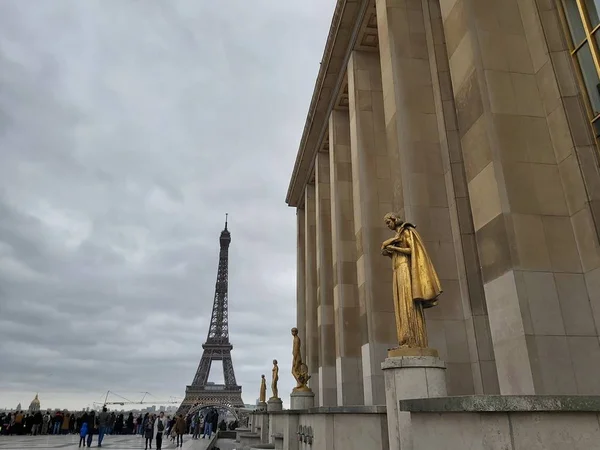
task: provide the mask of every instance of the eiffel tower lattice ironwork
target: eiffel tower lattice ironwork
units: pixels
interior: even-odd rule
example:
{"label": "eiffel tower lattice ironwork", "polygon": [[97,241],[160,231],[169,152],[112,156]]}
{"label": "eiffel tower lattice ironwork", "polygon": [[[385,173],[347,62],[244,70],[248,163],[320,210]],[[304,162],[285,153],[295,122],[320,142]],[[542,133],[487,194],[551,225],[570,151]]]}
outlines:
{"label": "eiffel tower lattice ironwork", "polygon": [[[227,227],[227,217],[224,230],[220,233],[220,246],[219,261],[211,319],[207,338],[203,346],[203,354],[192,384],[186,387],[186,394],[177,414],[186,414],[193,406],[208,405],[219,405],[231,408],[244,407],[241,395],[242,391],[241,386],[237,385],[231,356],[232,346],[229,341],[228,318],[228,253],[231,237]],[[211,366],[214,361],[222,361],[225,385],[208,383]]]}

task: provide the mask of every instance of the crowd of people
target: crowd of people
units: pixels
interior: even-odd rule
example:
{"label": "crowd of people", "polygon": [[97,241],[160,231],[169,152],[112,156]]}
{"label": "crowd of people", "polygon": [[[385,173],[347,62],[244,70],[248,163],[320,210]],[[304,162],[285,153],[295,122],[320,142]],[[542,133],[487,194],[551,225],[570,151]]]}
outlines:
{"label": "crowd of people", "polygon": [[[162,412],[155,414],[148,413],[135,417],[131,411],[128,415],[121,413],[109,412],[105,406],[97,415],[95,411],[74,413],[68,411],[44,412],[39,411],[32,413],[17,411],[10,413],[0,413],[0,435],[52,435],[79,434],[79,447],[91,447],[95,436],[97,436],[97,445],[101,448],[105,435],[137,434],[145,438],[146,448],[151,448],[154,440],[157,450],[161,450],[163,437],[167,437],[175,443],[177,447],[182,447],[184,434],[191,434],[193,439],[198,439],[202,432],[202,438],[209,437],[218,429],[226,430],[228,426],[224,419],[219,422],[219,414],[216,408],[203,409],[185,417],[181,415],[172,417],[166,415]],[[231,422],[228,427],[232,430],[237,426],[237,422]]]}

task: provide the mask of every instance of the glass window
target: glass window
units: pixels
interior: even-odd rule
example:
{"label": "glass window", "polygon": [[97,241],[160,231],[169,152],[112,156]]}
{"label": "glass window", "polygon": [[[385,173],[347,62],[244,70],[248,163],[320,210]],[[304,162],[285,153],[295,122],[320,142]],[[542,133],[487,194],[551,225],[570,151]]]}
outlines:
{"label": "glass window", "polygon": [[563,2],[565,13],[568,23],[573,42],[576,47],[586,38],[586,34],[576,0],[563,0]]}
{"label": "glass window", "polygon": [[585,0],[586,6],[587,11],[592,29],[596,27],[600,22],[600,18],[599,14],[600,10],[600,0]]}
{"label": "glass window", "polygon": [[600,147],[600,12],[600,0],[561,0],[563,7],[561,17],[567,33],[571,35],[573,45],[570,52],[578,69],[581,85],[581,90],[587,93],[586,109],[588,113],[590,124],[596,137],[597,143]]}
{"label": "glass window", "polygon": [[590,49],[589,43],[586,42],[575,54],[580,66],[586,88],[593,111],[594,117],[600,113],[600,79],[597,72]]}
{"label": "glass window", "polygon": [[593,124],[594,133],[596,138],[599,138],[600,136],[600,119],[594,121]]}

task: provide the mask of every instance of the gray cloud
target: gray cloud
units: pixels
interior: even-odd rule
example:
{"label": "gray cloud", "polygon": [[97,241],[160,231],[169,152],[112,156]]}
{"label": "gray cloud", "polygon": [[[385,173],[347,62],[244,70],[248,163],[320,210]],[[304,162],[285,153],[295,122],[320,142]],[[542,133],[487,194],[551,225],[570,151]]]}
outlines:
{"label": "gray cloud", "polygon": [[289,328],[295,324],[295,215],[283,202],[335,1],[274,2],[269,0],[222,2],[131,0],[58,0],[31,5],[20,0],[0,1],[0,368],[0,408],[27,404],[38,390],[44,406],[77,408],[102,400],[102,393],[111,390],[132,397],[149,390],[157,398],[181,397],[194,376],[208,328],[218,257],[218,240],[225,212],[230,212],[230,330],[237,380],[243,385],[245,402],[256,401],[260,374],[269,372],[271,359],[278,358],[282,369],[281,393],[285,400],[291,388]]}

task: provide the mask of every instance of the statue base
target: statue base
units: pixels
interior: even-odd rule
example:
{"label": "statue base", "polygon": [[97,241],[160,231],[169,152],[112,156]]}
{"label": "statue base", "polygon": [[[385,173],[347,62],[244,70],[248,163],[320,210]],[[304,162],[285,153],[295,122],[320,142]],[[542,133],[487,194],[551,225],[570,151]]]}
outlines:
{"label": "statue base", "polygon": [[267,409],[267,403],[265,402],[259,402],[257,405],[257,411],[266,411]]}
{"label": "statue base", "polygon": [[315,394],[308,387],[307,390],[295,390],[291,393],[290,398],[290,409],[295,410],[304,410],[309,409],[314,407],[314,400]]}
{"label": "statue base", "polygon": [[414,356],[433,357],[438,358],[439,354],[436,349],[428,348],[416,348],[403,346],[387,350],[389,358],[409,356]]}
{"label": "statue base", "polygon": [[273,397],[268,400],[267,405],[267,411],[269,412],[282,411],[283,409],[282,404],[282,400],[279,398]]}
{"label": "statue base", "polygon": [[[444,361],[440,359],[434,349],[401,348],[392,350],[411,352],[422,354],[387,357],[381,366],[384,373],[386,396],[387,415],[389,436],[389,450],[412,449],[412,440],[410,423],[411,419],[410,412],[399,412],[399,400],[440,397],[447,396],[446,380],[445,373],[446,367]],[[431,355],[435,352],[435,356]]]}

